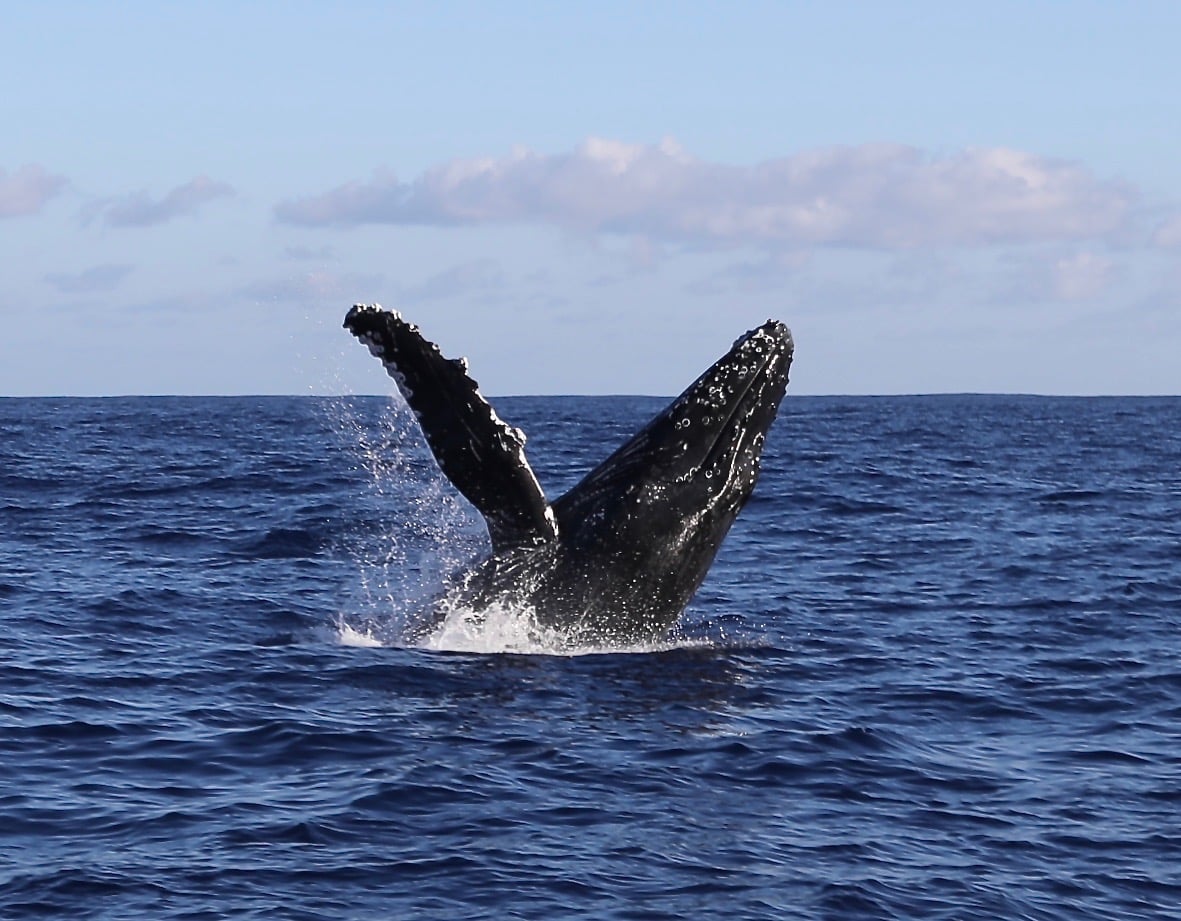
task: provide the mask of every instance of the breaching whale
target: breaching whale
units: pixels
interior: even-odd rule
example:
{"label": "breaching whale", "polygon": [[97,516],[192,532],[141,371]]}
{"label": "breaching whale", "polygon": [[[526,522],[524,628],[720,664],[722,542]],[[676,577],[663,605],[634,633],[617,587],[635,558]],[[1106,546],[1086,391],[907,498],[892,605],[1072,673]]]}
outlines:
{"label": "breaching whale", "polygon": [[469,570],[456,576],[415,633],[421,639],[454,610],[481,612],[497,604],[530,611],[538,625],[556,631],[573,647],[590,644],[629,645],[658,640],[672,627],[704,579],[727,532],[756,485],[764,441],[785,392],[794,346],[788,327],[772,320],[749,332],[656,417],[552,504],[548,502],[524,454],[525,434],[501,421],[467,372],[466,359],[449,359],[398,313],[374,305],[354,305],[343,324],[381,360],[417,418],[441,471],[485,518],[492,554]]}

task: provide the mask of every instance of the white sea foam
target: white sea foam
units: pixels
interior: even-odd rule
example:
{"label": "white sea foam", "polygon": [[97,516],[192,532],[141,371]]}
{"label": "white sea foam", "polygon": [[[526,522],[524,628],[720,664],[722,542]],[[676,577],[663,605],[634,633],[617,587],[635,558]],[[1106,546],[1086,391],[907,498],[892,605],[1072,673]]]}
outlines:
{"label": "white sea foam", "polygon": [[428,637],[416,645],[430,650],[490,654],[546,655],[573,656],[630,653],[648,653],[703,644],[681,638],[670,638],[656,642],[627,645],[603,643],[575,643],[565,631],[539,625],[533,611],[527,608],[516,608],[497,604],[480,611],[460,609],[451,612]]}
{"label": "white sea foam", "polygon": [[485,610],[457,609],[449,613],[437,627],[424,637],[408,638],[416,632],[406,624],[415,619],[392,604],[385,618],[371,609],[363,615],[354,614],[357,620],[350,624],[342,614],[334,625],[331,640],[340,645],[358,648],[395,648],[422,649],[440,652],[576,657],[590,655],[651,653],[681,648],[698,648],[715,646],[710,639],[671,636],[659,641],[627,645],[573,641],[566,631],[540,626],[531,610],[498,604]]}
{"label": "white sea foam", "polygon": [[[434,463],[403,398],[395,395],[375,425],[364,421],[361,413],[342,403],[337,410],[336,426],[342,437],[354,444],[358,463],[369,474],[370,492],[364,501],[374,521],[348,538],[345,551],[357,561],[357,586],[335,626],[334,641],[349,647],[408,647],[451,652],[575,656],[612,653],[649,653],[701,643],[676,638],[636,645],[574,643],[566,632],[540,626],[532,610],[497,604],[486,610],[453,610],[423,639],[414,627],[444,590],[448,575],[466,569],[487,550],[487,535],[477,513],[459,496]],[[508,437],[523,441],[523,434],[496,419]]]}
{"label": "white sea foam", "polygon": [[551,654],[565,651],[562,637],[553,631],[539,627],[531,610],[520,608],[516,609],[499,604],[482,611],[459,609],[450,612],[441,624],[419,645],[432,650],[486,653]]}
{"label": "white sea foam", "polygon": [[382,640],[375,636],[371,627],[367,627],[363,631],[354,628],[341,620],[337,625],[337,640],[340,645],[364,648],[371,648],[382,647],[386,645]]}

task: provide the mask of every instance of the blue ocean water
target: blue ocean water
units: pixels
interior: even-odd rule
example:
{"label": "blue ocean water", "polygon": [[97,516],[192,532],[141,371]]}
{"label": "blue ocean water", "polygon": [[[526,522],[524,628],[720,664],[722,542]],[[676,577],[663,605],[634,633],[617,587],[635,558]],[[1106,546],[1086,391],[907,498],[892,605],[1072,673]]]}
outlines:
{"label": "blue ocean water", "polygon": [[[506,616],[416,649],[398,645],[399,629],[448,569],[481,552],[480,524],[440,481],[403,409],[385,398],[0,399],[0,919],[726,918],[1157,919],[1181,917],[1181,399],[994,397],[802,398],[789,396],[768,441],[762,480],[675,637],[658,648],[553,656]],[[553,498],[664,404],[643,398],[521,398],[495,401],[503,416],[529,433],[530,458]]]}

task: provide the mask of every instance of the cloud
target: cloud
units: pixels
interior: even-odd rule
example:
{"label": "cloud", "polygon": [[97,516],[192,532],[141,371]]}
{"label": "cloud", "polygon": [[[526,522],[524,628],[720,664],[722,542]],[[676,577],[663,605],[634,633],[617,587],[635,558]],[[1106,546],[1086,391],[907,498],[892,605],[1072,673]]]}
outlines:
{"label": "cloud", "polygon": [[1002,283],[995,288],[994,295],[998,303],[1026,304],[1031,301],[1074,302],[1094,301],[1110,290],[1112,286],[1124,273],[1123,267],[1109,256],[1089,250],[1061,250],[1053,249],[1007,253],[1000,261]]}
{"label": "cloud", "polygon": [[1108,257],[1092,252],[1081,252],[1055,260],[1051,268],[1050,289],[1055,299],[1066,301],[1091,300],[1100,296],[1108,289],[1116,274],[1116,264]]}
{"label": "cloud", "polygon": [[300,245],[284,247],[283,258],[293,261],[314,262],[323,262],[335,260],[336,256],[332,247],[326,245],[316,248]]}
{"label": "cloud", "polygon": [[99,203],[95,210],[102,215],[102,219],[109,227],[144,227],[164,223],[174,218],[195,214],[200,207],[215,199],[234,195],[234,190],[229,185],[215,181],[203,175],[173,189],[162,198],[154,200],[145,192],[133,193]]}
{"label": "cloud", "polygon": [[554,281],[547,272],[535,272],[519,278],[510,275],[493,259],[478,259],[457,264],[425,276],[419,281],[401,282],[381,275],[347,271],[317,270],[261,278],[235,289],[235,295],[252,301],[307,306],[330,303],[346,307],[351,304],[377,302],[396,309],[417,308],[458,300],[466,305],[509,306],[518,311],[542,303],[551,307],[565,303],[565,298],[554,294]]}
{"label": "cloud", "polygon": [[0,218],[18,217],[33,214],[40,210],[48,200],[58,193],[66,184],[65,178],[48,173],[42,166],[28,163],[10,174],[0,167]]}
{"label": "cloud", "polygon": [[585,232],[637,234],[662,242],[680,242],[716,248],[753,244],[783,248],[838,246],[894,250],[930,245],[978,245],[1098,238],[1124,230],[1137,203],[1134,191],[1124,184],[1100,180],[1078,164],[1005,148],[974,148],[948,154],[930,154],[909,146],[880,144],[818,149],[745,167],[695,159],[671,140],[655,146],[592,138],[570,153],[547,155],[521,149],[502,159],[457,160],[429,169],[411,182],[401,182],[391,173],[378,171],[369,182],[350,182],[322,194],[283,202],[274,209],[279,221],[306,226],[407,225],[474,225],[500,223],[542,223]]}
{"label": "cloud", "polygon": [[105,264],[95,266],[78,273],[49,274],[44,277],[45,281],[62,293],[74,294],[107,292],[115,289],[129,273],[133,271],[133,266],[122,264]]}
{"label": "cloud", "polygon": [[312,271],[304,273],[257,281],[238,289],[238,294],[253,300],[306,305],[315,303],[332,302],[349,303],[376,300],[382,286],[382,276],[356,273],[340,273],[329,271]]}
{"label": "cloud", "polygon": [[416,285],[396,286],[395,292],[398,305],[407,305],[474,295],[489,297],[503,291],[506,285],[506,278],[498,265],[489,260],[476,260],[457,265],[432,275]]}
{"label": "cloud", "polygon": [[1156,245],[1163,248],[1181,247],[1181,215],[1175,215],[1161,223],[1154,235],[1153,240]]}
{"label": "cloud", "polygon": [[754,259],[743,259],[710,271],[705,276],[685,284],[685,290],[692,294],[713,296],[776,291],[792,286],[798,287],[805,272],[812,267],[813,257],[809,252],[797,250],[784,254],[765,253]]}

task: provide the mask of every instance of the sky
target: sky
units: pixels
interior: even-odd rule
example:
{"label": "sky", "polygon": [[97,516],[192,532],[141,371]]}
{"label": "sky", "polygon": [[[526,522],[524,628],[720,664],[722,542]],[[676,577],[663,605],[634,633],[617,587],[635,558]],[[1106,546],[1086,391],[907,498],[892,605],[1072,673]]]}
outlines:
{"label": "sky", "polygon": [[0,395],[389,393],[393,384],[340,326],[348,306],[361,301],[398,309],[451,357],[466,356],[485,394],[678,393],[745,331],[771,317],[788,323],[797,342],[790,394],[936,393],[1181,394],[1181,2],[480,3],[46,3],[6,5],[0,57]]}

